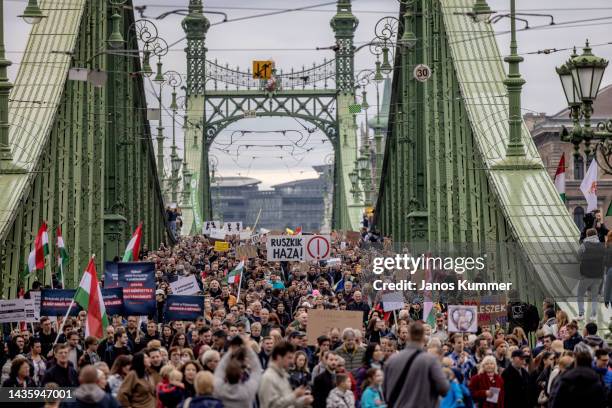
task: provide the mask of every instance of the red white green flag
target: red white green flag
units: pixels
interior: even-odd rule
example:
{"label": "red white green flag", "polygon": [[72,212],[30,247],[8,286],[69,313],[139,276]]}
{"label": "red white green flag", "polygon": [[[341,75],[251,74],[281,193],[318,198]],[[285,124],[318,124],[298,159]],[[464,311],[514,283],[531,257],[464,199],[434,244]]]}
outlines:
{"label": "red white green flag", "polygon": [[58,279],[62,284],[62,288],[65,288],[64,280],[65,272],[68,268],[69,256],[62,236],[61,227],[58,226],[56,231],[57,237],[56,241],[58,250],[57,257],[57,267],[58,265],[57,274]]}
{"label": "red white green flag", "polygon": [[135,231],[126,248],[123,258],[123,262],[128,262],[137,261],[139,258],[139,254],[142,235],[142,221]]}
{"label": "red white green flag", "polygon": [[554,181],[555,186],[563,202],[566,202],[565,183],[565,157],[563,153],[560,159],[556,172],[555,176]]}
{"label": "red white green flag", "polygon": [[86,311],[87,315],[85,335],[95,337],[99,339],[104,337],[105,330],[109,323],[105,308],[94,261],[94,257],[92,257],[85,271],[75,294],[75,302],[80,305],[82,309]]}
{"label": "red white green flag", "polygon": [[40,227],[34,242],[34,250],[29,254],[28,261],[28,271],[29,275],[33,274],[37,270],[44,270],[45,266],[45,258],[49,253],[49,242],[47,229],[47,225],[44,221]]}
{"label": "red white green flag", "polygon": [[227,276],[228,282],[229,284],[238,283],[238,285],[240,281],[244,270],[244,261],[241,261]]}

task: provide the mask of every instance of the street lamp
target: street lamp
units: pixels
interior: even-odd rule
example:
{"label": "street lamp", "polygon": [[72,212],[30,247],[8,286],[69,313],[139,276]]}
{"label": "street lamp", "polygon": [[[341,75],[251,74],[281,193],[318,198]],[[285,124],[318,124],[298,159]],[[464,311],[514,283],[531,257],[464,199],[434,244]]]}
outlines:
{"label": "street lamp", "polygon": [[[608,119],[598,123],[594,130],[591,124],[591,118],[593,111],[593,104],[597,97],[603,76],[608,64],[606,59],[594,55],[587,40],[582,55],[576,55],[575,49],[571,58],[563,65],[555,69],[561,81],[568,105],[571,109],[574,126],[571,130],[563,127],[561,133],[561,140],[571,142],[574,146],[574,155],[579,156],[580,144],[584,143],[584,153],[588,158],[592,153],[590,145],[593,139],[598,140],[595,149],[595,159],[599,167],[607,174],[612,174],[612,119]],[[582,116],[584,125],[579,122]]]}
{"label": "street lamp", "polygon": [[42,19],[46,17],[42,12],[38,4],[38,0],[29,0],[25,10],[22,15],[18,16],[22,18],[27,24],[34,25],[40,23]]}
{"label": "street lamp", "polygon": [[110,47],[114,49],[122,48],[125,42],[122,34],[121,27],[121,16],[120,12],[121,8],[126,2],[128,0],[110,0],[114,10],[111,19],[111,25],[112,31],[107,41]]}
{"label": "street lamp", "polygon": [[476,0],[473,6],[471,15],[475,22],[483,22],[488,21],[491,16],[493,12],[486,1],[487,0]]}
{"label": "street lamp", "polygon": [[149,77],[151,76],[153,72],[150,63],[150,59],[151,51],[149,50],[145,50],[144,49],[143,54],[142,72],[145,76]]}

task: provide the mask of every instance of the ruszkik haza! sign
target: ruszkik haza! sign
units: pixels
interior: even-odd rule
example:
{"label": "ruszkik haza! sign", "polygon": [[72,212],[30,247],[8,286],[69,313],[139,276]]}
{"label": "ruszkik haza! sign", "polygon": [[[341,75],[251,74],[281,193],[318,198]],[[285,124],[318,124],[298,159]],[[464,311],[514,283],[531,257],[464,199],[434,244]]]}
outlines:
{"label": "ruszkik haza! sign", "polygon": [[298,236],[275,235],[268,236],[266,241],[267,257],[267,261],[316,261],[330,258],[331,246],[330,235],[306,235]]}

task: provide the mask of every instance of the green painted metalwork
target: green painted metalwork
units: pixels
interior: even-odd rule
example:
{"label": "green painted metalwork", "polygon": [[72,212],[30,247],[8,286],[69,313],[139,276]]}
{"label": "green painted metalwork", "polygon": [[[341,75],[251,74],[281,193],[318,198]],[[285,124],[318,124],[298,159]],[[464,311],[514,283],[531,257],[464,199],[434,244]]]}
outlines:
{"label": "green painted metalwork", "polygon": [[286,71],[275,70],[271,81],[253,79],[250,71],[244,72],[206,60],[205,38],[210,24],[203,14],[202,1],[190,0],[190,13],[182,22],[188,40],[187,52],[188,69],[187,86],[187,115],[185,145],[187,166],[193,175],[192,190],[194,195],[187,203],[193,204],[183,211],[183,219],[188,234],[201,230],[201,221],[212,218],[212,203],[210,193],[209,149],[214,138],[227,126],[246,117],[295,117],[311,123],[324,133],[333,144],[335,153],[334,194],[332,225],[339,229],[357,229],[364,205],[354,202],[346,186],[350,186],[348,175],[352,168],[357,152],[356,128],[348,107],[355,103],[354,84],[354,53],[353,38],[358,21],[351,11],[351,2],[347,0],[338,0],[337,12],[330,22],[336,37],[336,59],[307,69]]}
{"label": "green painted metalwork", "polygon": [[[375,215],[375,227],[398,242],[426,242],[433,246],[448,243],[470,243],[486,251],[492,245],[498,247],[498,256],[492,262],[489,279],[500,281],[510,278],[516,282],[524,300],[536,302],[547,295],[564,302],[574,283],[563,274],[563,269],[574,263],[578,231],[542,165],[536,148],[524,124],[515,120],[520,107],[520,75],[515,65],[508,80],[491,26],[468,17],[474,4],[474,0],[408,0],[402,2],[401,10],[405,23],[399,30],[398,39],[406,29],[414,32],[417,39],[416,47],[404,52],[397,50],[382,175]],[[432,77],[424,83],[413,79],[414,66],[423,63],[432,69]],[[512,146],[523,146],[524,156],[510,161],[505,155],[509,140]],[[505,99],[507,94],[505,85],[511,86],[511,109]],[[508,117],[513,123],[514,138],[510,137]],[[567,310],[574,311],[574,304],[567,303]]]}
{"label": "green painted metalwork", "polygon": [[[90,256],[96,253],[99,272],[103,270],[103,260],[112,258],[122,252],[133,230],[141,220],[144,224],[144,244],[155,246],[165,239],[166,233],[164,208],[158,179],[150,129],[146,116],[146,102],[142,75],[133,74],[141,71],[139,58],[106,51],[111,28],[112,5],[104,1],[66,0],[61,8],[54,7],[51,0],[42,2],[42,9],[48,16],[32,30],[11,95],[10,112],[10,139],[14,164],[27,170],[26,174],[0,174],[0,292],[4,298],[14,297],[37,230],[43,220],[47,220],[51,239],[57,226],[61,226],[64,239],[70,253],[69,271],[66,275],[66,283],[70,288],[78,281]],[[75,66],[108,72],[108,80],[104,86],[97,88],[86,82],[67,80],[68,69]],[[130,7],[121,9],[121,26],[127,47],[132,50],[139,48],[136,39],[128,34],[128,28],[135,21]],[[50,255],[43,280],[48,284],[55,262]]]}

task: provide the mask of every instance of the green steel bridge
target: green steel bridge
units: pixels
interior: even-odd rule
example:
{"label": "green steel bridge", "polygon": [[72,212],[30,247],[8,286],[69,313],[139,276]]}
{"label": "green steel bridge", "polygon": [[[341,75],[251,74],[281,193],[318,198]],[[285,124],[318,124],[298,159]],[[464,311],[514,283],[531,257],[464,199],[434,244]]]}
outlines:
{"label": "green steel bridge", "polygon": [[[535,303],[547,296],[564,302],[576,284],[568,271],[575,263],[575,243],[579,233],[547,174],[528,131],[520,118],[520,78],[518,62],[508,76],[491,27],[470,17],[474,0],[403,0],[398,3],[396,38],[392,40],[393,78],[385,125],[378,129],[375,217],[374,227],[397,242],[450,243],[503,247],[492,263],[489,279],[517,281],[522,297]],[[62,7],[53,7],[53,0],[41,0],[41,8],[48,17],[32,28],[16,81],[10,93],[8,142],[13,156],[0,170],[0,290],[4,298],[14,297],[39,225],[45,220],[52,230],[61,225],[71,257],[66,283],[70,288],[78,279],[91,253],[99,254],[97,265],[122,253],[134,228],[143,221],[147,245],[172,244],[163,216],[168,197],[164,197],[163,136],[157,136],[158,148],[154,148],[145,95],[145,73],[150,73],[149,58],[158,55],[160,45],[150,41],[145,21],[135,19],[131,1],[63,0]],[[182,24],[187,40],[185,153],[182,165],[185,184],[180,198],[186,233],[200,232],[202,221],[211,218],[209,148],[216,135],[230,124],[248,117],[295,117],[313,124],[328,137],[334,148],[334,189],[332,227],[341,230],[358,230],[365,205],[354,189],[354,164],[359,154],[357,127],[350,107],[357,103],[353,37],[359,21],[352,13],[350,0],[338,0],[336,14],[331,17],[331,31],[336,37],[335,58],[301,70],[275,68],[273,81],[253,79],[253,75],[207,59],[206,36],[210,26],[201,0],[189,0],[189,12]],[[418,63],[431,67],[432,76],[425,82],[415,80],[413,70]],[[75,67],[88,69],[90,82],[74,80]],[[106,81],[95,82],[100,73],[107,73]],[[29,86],[33,79],[45,85]],[[573,303],[565,304],[574,313]]]}

